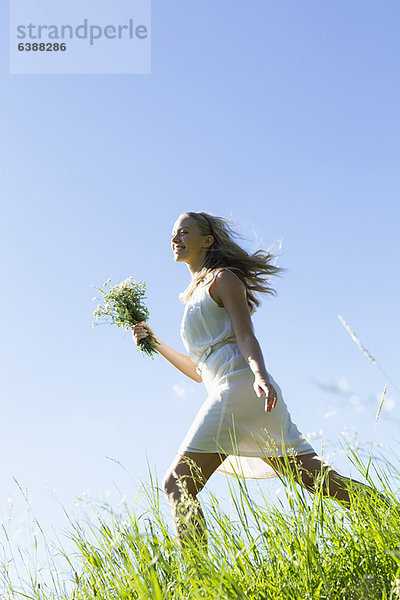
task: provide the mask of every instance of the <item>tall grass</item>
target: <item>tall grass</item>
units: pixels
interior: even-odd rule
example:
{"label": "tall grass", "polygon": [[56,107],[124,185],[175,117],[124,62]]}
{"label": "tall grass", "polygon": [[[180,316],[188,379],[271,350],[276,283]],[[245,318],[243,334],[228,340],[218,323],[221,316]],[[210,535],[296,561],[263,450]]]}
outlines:
{"label": "tall grass", "polygon": [[[180,548],[170,528],[157,483],[152,477],[141,489],[141,501],[146,507],[135,513],[125,502],[119,510],[96,510],[95,521],[70,521],[69,534],[76,548],[73,553],[59,550],[57,561],[64,561],[64,578],[54,577],[43,584],[35,572],[19,590],[10,580],[3,565],[3,598],[19,598],[85,600],[93,599],[188,600],[284,599],[375,600],[400,598],[400,507],[396,500],[397,486],[400,476],[400,465],[362,460],[357,452],[349,449],[349,456],[357,470],[375,491],[370,496],[352,491],[352,505],[350,511],[323,497],[320,484],[313,496],[295,484],[290,469],[283,476],[285,497],[273,504],[266,500],[254,503],[244,480],[233,480],[229,488],[234,511],[230,517],[222,512],[218,498],[207,492],[202,493],[208,527],[208,548],[193,537],[184,550]],[[378,492],[384,492],[390,503],[384,501]]]}

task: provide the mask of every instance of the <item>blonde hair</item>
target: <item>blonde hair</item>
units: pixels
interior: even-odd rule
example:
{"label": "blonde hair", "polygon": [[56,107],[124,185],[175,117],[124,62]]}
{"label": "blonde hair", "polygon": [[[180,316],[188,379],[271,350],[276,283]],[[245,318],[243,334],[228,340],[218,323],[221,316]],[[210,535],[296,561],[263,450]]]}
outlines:
{"label": "blonde hair", "polygon": [[251,255],[234,241],[233,237],[242,237],[232,228],[233,222],[225,218],[212,215],[199,210],[199,212],[187,212],[183,214],[193,219],[197,225],[200,235],[211,235],[215,238],[213,244],[209,247],[200,270],[196,273],[188,287],[178,296],[182,302],[187,302],[200,282],[207,282],[211,277],[211,273],[216,269],[224,267],[235,273],[245,286],[250,313],[254,313],[260,302],[255,295],[256,292],[267,294],[276,295],[275,291],[269,284],[270,276],[279,274],[283,269],[274,264],[275,256],[266,250],[258,250]]}

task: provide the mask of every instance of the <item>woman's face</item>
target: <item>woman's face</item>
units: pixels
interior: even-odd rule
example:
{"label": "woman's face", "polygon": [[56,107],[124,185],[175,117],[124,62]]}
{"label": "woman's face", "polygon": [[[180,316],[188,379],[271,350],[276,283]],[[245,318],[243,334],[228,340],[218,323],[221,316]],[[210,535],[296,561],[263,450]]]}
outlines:
{"label": "woman's face", "polygon": [[213,236],[209,235],[201,235],[195,220],[189,216],[181,215],[175,223],[172,233],[171,246],[174,256],[175,262],[184,262],[193,265],[197,265],[201,259],[202,261],[208,247],[212,244]]}

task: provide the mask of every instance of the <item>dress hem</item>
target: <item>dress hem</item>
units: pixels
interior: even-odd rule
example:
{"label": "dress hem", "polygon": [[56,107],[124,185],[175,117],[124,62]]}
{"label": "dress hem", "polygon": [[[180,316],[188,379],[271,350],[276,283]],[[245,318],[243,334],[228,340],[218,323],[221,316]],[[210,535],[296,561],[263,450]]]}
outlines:
{"label": "dress hem", "polygon": [[[263,453],[239,452],[234,454],[232,453],[225,454],[227,453],[217,451],[213,451],[197,450],[187,447],[185,448],[179,448],[176,454],[180,454],[184,452],[190,452],[200,454],[218,454],[226,456],[257,458],[272,458],[281,457],[284,455]],[[304,451],[288,450],[288,455],[293,453],[297,456],[308,454],[315,453],[315,450],[310,446],[309,450]]]}

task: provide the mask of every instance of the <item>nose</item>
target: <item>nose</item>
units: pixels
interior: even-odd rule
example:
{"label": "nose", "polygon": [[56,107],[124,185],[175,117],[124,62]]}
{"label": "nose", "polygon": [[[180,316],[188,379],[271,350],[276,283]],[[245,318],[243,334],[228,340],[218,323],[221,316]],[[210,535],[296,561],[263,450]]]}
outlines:
{"label": "nose", "polygon": [[177,243],[178,240],[179,242],[179,238],[177,234],[176,235],[172,237],[171,243]]}

